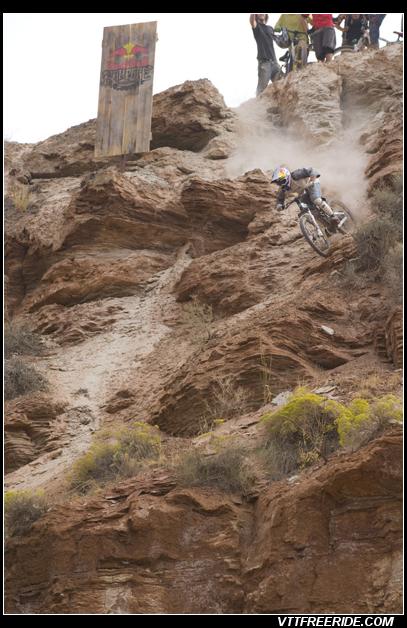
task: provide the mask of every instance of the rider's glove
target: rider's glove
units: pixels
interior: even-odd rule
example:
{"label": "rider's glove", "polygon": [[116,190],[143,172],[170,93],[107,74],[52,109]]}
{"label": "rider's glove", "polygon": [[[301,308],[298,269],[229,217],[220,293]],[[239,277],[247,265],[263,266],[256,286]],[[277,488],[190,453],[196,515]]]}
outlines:
{"label": "rider's glove", "polygon": [[285,207],[283,203],[278,203],[276,206],[277,211],[281,211],[285,209]]}

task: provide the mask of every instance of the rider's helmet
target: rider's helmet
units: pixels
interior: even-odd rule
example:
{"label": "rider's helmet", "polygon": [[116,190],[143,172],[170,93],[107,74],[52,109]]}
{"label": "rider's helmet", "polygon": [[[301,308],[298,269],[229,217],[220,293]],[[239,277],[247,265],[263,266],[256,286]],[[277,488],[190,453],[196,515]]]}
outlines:
{"label": "rider's helmet", "polygon": [[275,169],[272,175],[272,180],[271,178],[272,183],[276,183],[280,187],[289,188],[291,184],[291,175],[290,171],[286,168],[281,166]]}

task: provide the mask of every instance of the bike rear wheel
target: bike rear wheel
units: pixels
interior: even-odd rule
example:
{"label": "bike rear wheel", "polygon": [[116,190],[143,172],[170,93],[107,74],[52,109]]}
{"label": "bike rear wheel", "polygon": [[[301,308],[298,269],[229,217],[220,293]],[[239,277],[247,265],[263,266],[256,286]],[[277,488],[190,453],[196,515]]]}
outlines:
{"label": "bike rear wheel", "polygon": [[317,228],[308,213],[301,215],[299,221],[302,234],[311,247],[320,255],[326,258],[329,254],[330,243],[328,238],[321,227]]}
{"label": "bike rear wheel", "polygon": [[341,220],[345,219],[342,225],[338,226],[337,229],[340,233],[344,235],[352,233],[354,229],[356,224],[355,219],[350,209],[345,206],[341,201],[333,200],[330,204],[333,211],[338,217]]}

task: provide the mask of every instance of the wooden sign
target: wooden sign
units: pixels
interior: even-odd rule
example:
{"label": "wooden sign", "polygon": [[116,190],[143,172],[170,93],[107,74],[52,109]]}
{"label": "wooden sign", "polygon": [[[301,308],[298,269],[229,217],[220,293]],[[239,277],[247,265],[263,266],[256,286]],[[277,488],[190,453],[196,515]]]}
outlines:
{"label": "wooden sign", "polygon": [[157,22],[150,22],[122,26],[104,27],[98,112],[95,148],[95,157],[123,155],[149,151],[151,132],[153,78]]}

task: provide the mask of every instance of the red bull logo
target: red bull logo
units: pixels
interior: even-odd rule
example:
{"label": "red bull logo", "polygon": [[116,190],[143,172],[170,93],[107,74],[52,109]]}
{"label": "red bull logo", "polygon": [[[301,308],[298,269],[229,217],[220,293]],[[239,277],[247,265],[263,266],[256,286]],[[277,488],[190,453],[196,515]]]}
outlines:
{"label": "red bull logo", "polygon": [[121,47],[113,51],[108,61],[106,69],[111,70],[139,67],[144,67],[148,65],[148,59],[149,55],[147,47],[129,42]]}
{"label": "red bull logo", "polygon": [[152,80],[153,72],[153,67],[149,62],[149,54],[148,47],[129,42],[116,49],[109,55],[105,68],[101,74],[101,85],[110,87],[116,90],[128,90],[135,89],[147,81]]}

